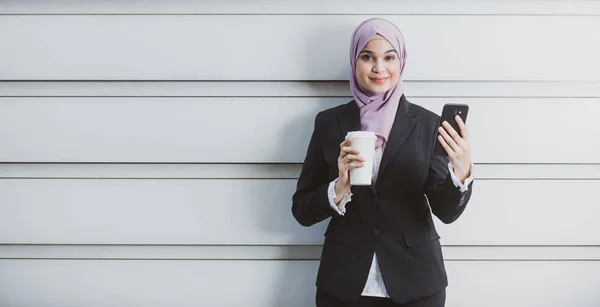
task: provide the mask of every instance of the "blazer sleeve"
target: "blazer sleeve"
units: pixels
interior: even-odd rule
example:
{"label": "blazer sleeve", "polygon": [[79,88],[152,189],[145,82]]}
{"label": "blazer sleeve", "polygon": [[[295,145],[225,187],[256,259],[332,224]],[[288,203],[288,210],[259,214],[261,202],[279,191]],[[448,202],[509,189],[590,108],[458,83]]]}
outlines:
{"label": "blazer sleeve", "polygon": [[296,220],[303,226],[310,226],[323,220],[331,216],[334,212],[330,205],[328,198],[328,188],[329,184],[328,171],[328,166],[324,158],[323,148],[320,135],[326,132],[321,129],[322,125],[321,113],[318,113],[315,119],[314,127],[300,175],[297,184],[296,190],[292,197],[292,213]]}
{"label": "blazer sleeve", "polygon": [[[442,222],[448,224],[454,222],[463,212],[471,196],[472,191],[473,181],[469,183],[467,191],[461,192],[459,187],[455,185],[451,177],[448,165],[449,161],[448,157],[444,156],[437,156],[431,153],[429,171],[425,193],[429,202],[433,214],[437,216]],[[437,137],[437,129],[434,129],[434,134],[433,136],[434,144]]]}

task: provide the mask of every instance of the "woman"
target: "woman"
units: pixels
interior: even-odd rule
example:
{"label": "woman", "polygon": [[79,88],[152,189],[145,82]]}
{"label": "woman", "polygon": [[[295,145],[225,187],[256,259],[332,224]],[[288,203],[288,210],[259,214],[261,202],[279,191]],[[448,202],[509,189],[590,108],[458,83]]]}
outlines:
{"label": "woman", "polygon": [[[461,215],[470,197],[472,189],[472,165],[470,156],[468,127],[458,118],[461,136],[446,122],[438,129],[439,115],[411,103],[403,96],[402,73],[405,67],[406,53],[403,36],[395,25],[383,19],[375,18],[361,23],[353,33],[350,54],[351,72],[350,85],[354,101],[321,112],[316,116],[314,129],[293,199],[292,212],[300,225],[309,226],[331,217],[326,233],[317,279],[316,306],[444,306],[447,280],[441,249],[430,211],[445,223],[451,223]],[[364,165],[360,153],[351,149],[352,139],[344,140],[348,131],[373,131],[377,137],[373,171],[373,184],[369,186],[350,186],[349,170]],[[437,137],[447,152],[449,157],[431,155]]]}

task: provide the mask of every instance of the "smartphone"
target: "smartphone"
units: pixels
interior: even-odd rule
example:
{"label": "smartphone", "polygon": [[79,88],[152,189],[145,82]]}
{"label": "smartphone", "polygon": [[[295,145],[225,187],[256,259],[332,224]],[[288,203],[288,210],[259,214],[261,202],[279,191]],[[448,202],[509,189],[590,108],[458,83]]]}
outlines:
{"label": "smartphone", "polygon": [[[443,122],[446,121],[462,136],[458,124],[455,119],[456,114],[460,117],[465,124],[466,123],[469,107],[469,106],[465,104],[450,103],[444,105],[438,126],[441,127]],[[433,154],[439,156],[447,156],[447,153],[436,136],[441,134],[438,132],[436,135],[435,145],[433,150]]]}

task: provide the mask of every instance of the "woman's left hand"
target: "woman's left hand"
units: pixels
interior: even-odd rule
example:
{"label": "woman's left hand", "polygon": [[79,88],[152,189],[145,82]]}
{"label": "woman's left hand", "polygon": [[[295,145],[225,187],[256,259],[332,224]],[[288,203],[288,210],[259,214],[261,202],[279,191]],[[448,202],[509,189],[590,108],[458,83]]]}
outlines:
{"label": "woman's left hand", "polygon": [[441,127],[438,129],[440,134],[438,138],[441,144],[447,153],[450,161],[454,169],[454,173],[462,183],[470,176],[471,158],[469,138],[469,130],[467,125],[463,122],[461,118],[457,115],[455,119],[460,129],[460,135],[446,120],[441,124],[445,129]]}

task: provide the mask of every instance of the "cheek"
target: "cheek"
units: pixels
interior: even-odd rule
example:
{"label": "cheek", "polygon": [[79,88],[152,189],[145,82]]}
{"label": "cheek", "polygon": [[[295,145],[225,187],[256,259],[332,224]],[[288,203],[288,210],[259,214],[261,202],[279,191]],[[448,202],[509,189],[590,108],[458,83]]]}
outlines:
{"label": "cheek", "polygon": [[364,87],[368,86],[367,81],[370,70],[369,68],[364,65],[357,65],[356,68],[356,78],[360,86]]}
{"label": "cheek", "polygon": [[400,71],[400,67],[398,63],[397,65],[393,65],[389,67],[388,68],[388,73],[390,74],[392,81],[397,81],[398,77],[399,79]]}
{"label": "cheek", "polygon": [[369,69],[366,65],[362,64],[359,64],[360,62],[356,64],[356,78],[359,80],[367,78],[368,75],[370,70]]}

